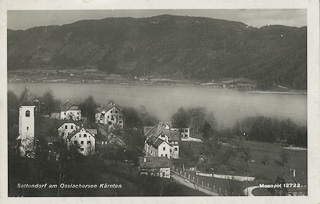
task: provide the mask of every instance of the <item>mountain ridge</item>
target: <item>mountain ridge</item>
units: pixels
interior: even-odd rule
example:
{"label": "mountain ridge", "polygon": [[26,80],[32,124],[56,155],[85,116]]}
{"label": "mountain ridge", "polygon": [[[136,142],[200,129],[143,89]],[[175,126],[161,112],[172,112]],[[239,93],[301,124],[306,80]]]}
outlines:
{"label": "mountain ridge", "polygon": [[292,27],[276,25],[257,28],[238,22],[200,17],[162,15],[145,18],[132,18],[128,17],[116,18],[107,18],[99,20],[85,20],[59,26],[42,26],[18,31],[8,29],[8,71],[18,69],[42,68],[59,70],[73,68],[83,69],[88,68],[96,68],[107,73],[129,76],[168,75],[182,75],[185,79],[201,81],[209,81],[226,77],[242,77],[257,81],[259,88],[266,89],[274,84],[277,84],[295,89],[306,90],[307,79],[306,75],[307,67],[307,27]]}

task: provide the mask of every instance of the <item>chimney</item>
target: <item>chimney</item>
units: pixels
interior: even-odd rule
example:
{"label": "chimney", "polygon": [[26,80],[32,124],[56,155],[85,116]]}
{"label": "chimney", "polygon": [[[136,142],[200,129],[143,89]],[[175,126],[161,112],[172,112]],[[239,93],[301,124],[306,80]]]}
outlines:
{"label": "chimney", "polygon": [[144,156],[144,164],[146,162],[146,158]]}

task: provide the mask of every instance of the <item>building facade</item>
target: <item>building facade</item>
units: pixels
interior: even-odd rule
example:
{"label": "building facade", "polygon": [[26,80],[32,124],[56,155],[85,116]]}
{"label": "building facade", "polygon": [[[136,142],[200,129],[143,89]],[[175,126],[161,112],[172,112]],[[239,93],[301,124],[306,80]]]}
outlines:
{"label": "building facade", "polygon": [[97,133],[98,132],[94,129],[87,129],[83,127],[81,127],[79,128],[67,136],[68,148],[74,147],[78,149],[79,153],[80,153],[86,156],[95,153],[95,136]]}
{"label": "building facade", "polygon": [[120,107],[113,103],[111,103],[107,105],[108,106],[98,108],[96,109],[95,118],[96,123],[104,124],[109,126],[109,128],[113,128],[118,127],[121,129],[123,129],[125,120],[124,115]]}
{"label": "building facade", "polygon": [[31,102],[25,102],[20,106],[19,111],[19,134],[18,139],[22,140],[19,147],[20,151],[20,155],[23,157],[34,157],[35,147],[35,105]]}
{"label": "building facade", "polygon": [[140,157],[138,158],[140,174],[143,175],[160,177],[161,178],[170,178],[170,170],[171,164],[170,160],[166,157]]}
{"label": "building facade", "polygon": [[69,101],[68,100],[65,104],[61,105],[60,110],[61,108],[60,119],[68,120],[72,120],[77,121],[81,120],[81,111],[76,103],[73,103]]}

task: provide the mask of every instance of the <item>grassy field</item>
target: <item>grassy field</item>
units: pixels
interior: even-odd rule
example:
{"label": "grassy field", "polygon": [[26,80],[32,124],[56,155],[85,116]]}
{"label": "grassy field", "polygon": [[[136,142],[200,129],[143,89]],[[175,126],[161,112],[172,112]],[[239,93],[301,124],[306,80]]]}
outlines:
{"label": "grassy field", "polygon": [[[274,181],[280,174],[286,170],[291,169],[296,169],[296,177],[299,182],[305,183],[307,179],[307,151],[303,151],[285,150],[291,156],[285,168],[282,167],[280,160],[280,155],[283,149],[279,144],[275,144],[258,142],[246,141],[244,146],[251,147],[251,152],[252,158],[255,162],[250,162],[249,165],[250,175],[254,175],[260,177],[264,177],[269,180]],[[264,165],[262,161],[265,155],[268,155],[269,159],[269,165]]]}

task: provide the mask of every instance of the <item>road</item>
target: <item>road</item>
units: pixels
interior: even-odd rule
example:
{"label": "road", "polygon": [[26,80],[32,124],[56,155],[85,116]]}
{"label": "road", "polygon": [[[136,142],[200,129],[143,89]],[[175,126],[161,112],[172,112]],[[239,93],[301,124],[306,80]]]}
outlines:
{"label": "road", "polygon": [[244,190],[243,192],[245,196],[253,196],[255,195],[251,192],[255,189],[260,187],[258,186],[253,186],[249,187],[245,189]]}
{"label": "road", "polygon": [[215,192],[208,190],[198,185],[197,185],[189,180],[185,178],[180,176],[174,172],[173,171],[171,177],[178,183],[184,185],[188,187],[202,192],[209,195],[215,196],[219,196],[219,194]]}

